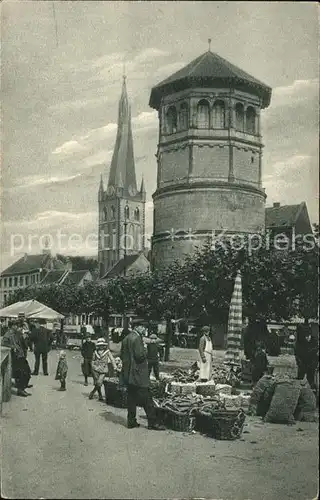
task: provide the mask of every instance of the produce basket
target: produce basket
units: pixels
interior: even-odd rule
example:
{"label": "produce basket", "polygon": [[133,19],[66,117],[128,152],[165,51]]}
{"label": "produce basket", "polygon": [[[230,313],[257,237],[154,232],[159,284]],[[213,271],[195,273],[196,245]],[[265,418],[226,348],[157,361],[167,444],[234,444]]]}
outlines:
{"label": "produce basket", "polygon": [[119,408],[127,408],[127,388],[121,385],[120,386],[118,378],[114,380],[108,379],[104,381],[105,393],[105,398],[106,404]]}
{"label": "produce basket", "polygon": [[216,393],[215,384],[213,383],[211,384],[201,384],[197,385],[196,389],[196,393],[205,396],[214,396]]}
{"label": "produce basket", "polygon": [[165,380],[162,380],[158,381],[151,381],[150,386],[150,392],[153,398],[155,398],[160,399],[164,397],[167,383]]}
{"label": "produce basket", "polygon": [[233,440],[237,439],[241,436],[245,421],[245,414],[242,409],[228,410],[225,409],[221,410],[215,410],[211,412],[199,410],[197,416],[197,427],[199,431],[213,438],[221,440]]}
{"label": "produce basket", "polygon": [[170,429],[175,431],[182,432],[191,432],[195,429],[196,421],[196,415],[195,410],[187,413],[178,412],[171,409],[164,408],[165,411],[164,416],[164,425]]}

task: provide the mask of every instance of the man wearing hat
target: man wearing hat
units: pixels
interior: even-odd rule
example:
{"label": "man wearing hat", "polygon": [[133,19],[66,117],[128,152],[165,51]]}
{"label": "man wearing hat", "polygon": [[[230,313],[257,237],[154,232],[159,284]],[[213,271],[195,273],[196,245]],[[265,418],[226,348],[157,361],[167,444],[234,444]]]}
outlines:
{"label": "man wearing hat", "polygon": [[212,375],[212,355],[213,349],[212,342],[210,336],[210,326],[204,326],[201,330],[202,336],[200,339],[199,344],[200,366],[200,380],[204,382],[210,380]]}
{"label": "man wearing hat", "polygon": [[53,336],[51,332],[40,323],[39,320],[33,320],[30,324],[31,331],[30,335],[30,339],[33,344],[33,349],[35,357],[35,363],[34,368],[33,375],[38,375],[39,371],[40,363],[40,355],[42,358],[42,362],[43,374],[47,376],[48,374],[48,353],[50,349],[53,340]]}
{"label": "man wearing hat", "polygon": [[122,372],[123,382],[127,386],[128,396],[128,405],[127,424],[129,429],[135,428],[140,426],[136,419],[136,409],[139,402],[144,409],[148,420],[148,429],[159,430],[165,430],[163,426],[157,424],[156,419],[156,413],[152,397],[149,390],[149,373],[148,368],[147,353],[143,343],[142,337],[146,334],[145,328],[140,324],[133,324],[133,330],[123,339],[121,347]]}
{"label": "man wearing hat", "polygon": [[28,387],[32,387],[29,383],[31,375],[31,371],[25,353],[25,340],[23,337],[23,322],[21,314],[18,320],[12,321],[11,325],[2,340],[2,345],[11,348],[12,360],[12,374],[16,384],[17,390],[17,395],[25,397],[31,395],[24,390]]}

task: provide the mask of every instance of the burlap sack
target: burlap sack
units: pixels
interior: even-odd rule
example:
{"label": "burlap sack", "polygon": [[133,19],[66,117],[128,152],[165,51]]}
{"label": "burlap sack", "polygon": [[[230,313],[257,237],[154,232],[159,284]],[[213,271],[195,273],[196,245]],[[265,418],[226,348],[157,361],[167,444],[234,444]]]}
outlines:
{"label": "burlap sack", "polygon": [[301,421],[316,422],[318,418],[317,409],[316,398],[308,382],[304,380],[301,383],[301,389],[300,394],[297,405],[294,415],[295,419]]}
{"label": "burlap sack", "polygon": [[255,386],[251,395],[249,406],[249,413],[252,415],[265,416],[269,408],[273,394],[274,389],[275,385],[275,380],[273,376],[266,374],[259,380]]}
{"label": "burlap sack", "polygon": [[285,380],[283,381],[278,381],[276,384],[270,407],[265,417],[266,422],[280,423],[293,424],[295,421],[294,416],[301,390],[301,385],[299,380]]}

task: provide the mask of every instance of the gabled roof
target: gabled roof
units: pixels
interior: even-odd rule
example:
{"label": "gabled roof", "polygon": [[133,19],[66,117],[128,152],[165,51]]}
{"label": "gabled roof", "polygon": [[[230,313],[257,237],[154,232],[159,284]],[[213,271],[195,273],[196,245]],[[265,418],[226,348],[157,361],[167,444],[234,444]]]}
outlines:
{"label": "gabled roof", "polygon": [[273,207],[267,207],[265,210],[265,223],[267,228],[278,227],[293,227],[295,224],[305,204],[304,202],[297,205],[288,205]]}
{"label": "gabled roof", "polygon": [[124,272],[125,268],[127,269],[139,258],[141,254],[131,254],[133,255],[128,255],[124,258],[120,259],[101,279],[112,278],[120,275]]}
{"label": "gabled roof", "polygon": [[44,267],[47,260],[49,256],[46,254],[30,255],[26,254],[26,255],[22,257],[2,272],[1,276],[5,275],[16,274],[22,274],[30,272]]}
{"label": "gabled roof", "polygon": [[62,270],[52,270],[54,271],[49,271],[42,281],[41,280],[41,285],[45,285],[57,283],[58,284],[62,279],[68,271]]}
{"label": "gabled roof", "polygon": [[80,270],[76,271],[69,271],[69,272],[63,281],[63,284],[72,285],[78,285],[85,276],[89,271],[87,270]]}
{"label": "gabled roof", "polygon": [[245,86],[255,94],[262,98],[262,106],[267,107],[270,103],[271,93],[272,89],[265,84],[229,62],[215,53],[208,51],[198,57],[183,68],[161,82],[152,89],[149,104],[152,108],[159,109],[160,103],[162,96],[188,88],[197,86],[206,87],[221,85],[231,86],[235,88],[239,86]]}

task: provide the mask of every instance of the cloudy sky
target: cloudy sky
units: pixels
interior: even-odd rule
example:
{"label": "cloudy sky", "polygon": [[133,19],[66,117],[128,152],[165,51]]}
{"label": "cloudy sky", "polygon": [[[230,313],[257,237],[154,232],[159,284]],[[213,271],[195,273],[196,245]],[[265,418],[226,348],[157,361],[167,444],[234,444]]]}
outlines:
{"label": "cloudy sky", "polygon": [[46,233],[52,235],[55,249],[70,254],[95,254],[95,242],[84,238],[97,232],[97,196],[100,174],[107,180],[116,131],[117,110],[124,60],[128,79],[128,92],[132,105],[133,129],[138,183],[144,174],[148,196],[148,230],[151,231],[152,211],[151,195],[156,187],[156,166],[155,155],[158,135],[156,114],[148,105],[151,87],[207,50],[207,38],[212,38],[212,50],[273,88],[271,106],[263,112],[262,132],[265,145],[263,166],[264,182],[268,197],[267,206],[278,200],[284,204],[306,201],[312,222],[318,219],[318,15],[316,2],[105,2],[101,1],[45,2],[2,2],[2,74],[3,118],[2,151],[2,270],[25,252],[37,253]]}

